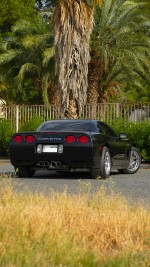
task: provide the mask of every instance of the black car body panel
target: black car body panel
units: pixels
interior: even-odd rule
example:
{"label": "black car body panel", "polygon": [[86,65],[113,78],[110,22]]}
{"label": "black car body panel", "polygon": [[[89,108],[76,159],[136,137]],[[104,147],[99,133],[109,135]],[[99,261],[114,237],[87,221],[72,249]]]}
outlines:
{"label": "black car body panel", "polygon": [[[32,166],[38,162],[39,161],[59,161],[66,164],[71,166],[76,165],[81,163],[81,158],[82,160],[82,164],[86,165],[87,163],[91,165],[92,159],[92,149],[93,145],[89,135],[88,135],[84,133],[74,133],[70,132],[69,136],[71,135],[75,136],[76,140],[79,136],[83,136],[83,134],[89,137],[89,140],[87,144],[82,145],[76,141],[72,144],[65,142],[65,138],[69,134],[67,133],[56,133],[58,132],[52,133],[46,133],[42,134],[41,132],[29,132],[25,133],[19,133],[22,137],[23,135],[24,142],[23,140],[22,144],[17,143],[17,144],[12,141],[10,144],[10,157],[12,165],[17,166],[22,165],[26,165]],[[37,145],[40,144],[44,147],[50,145],[57,146],[57,149],[61,144],[63,147],[63,151],[62,153],[52,152],[47,152],[37,153]],[[25,138],[27,135],[35,136],[35,142],[31,143],[26,143]]]}
{"label": "black car body panel", "polygon": [[53,120],[51,121],[47,121],[40,125],[35,132],[20,132],[13,135],[9,146],[11,164],[16,168],[21,166],[30,168],[36,170],[43,168],[61,170],[89,170],[94,167],[97,168],[101,159],[103,148],[104,146],[109,148],[111,156],[111,169],[123,169],[129,166],[130,152],[133,142],[125,138],[121,139],[107,124],[96,120]]}

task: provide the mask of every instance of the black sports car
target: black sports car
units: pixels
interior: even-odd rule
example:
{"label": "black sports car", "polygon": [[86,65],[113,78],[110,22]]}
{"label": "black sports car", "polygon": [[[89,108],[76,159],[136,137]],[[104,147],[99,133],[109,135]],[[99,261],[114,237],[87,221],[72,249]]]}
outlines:
{"label": "black sports car", "polygon": [[53,120],[42,123],[35,132],[21,132],[13,134],[10,144],[10,157],[11,163],[15,168],[16,174],[21,177],[32,177],[36,171],[42,169],[62,171],[70,171],[75,172],[86,171],[91,173],[91,177],[98,177],[105,178],[109,177],[111,170],[116,169],[121,173],[133,174],[140,168],[141,158],[138,150],[136,147],[134,142],[128,139],[126,134],[117,135],[106,123],[95,120],[63,120]]}

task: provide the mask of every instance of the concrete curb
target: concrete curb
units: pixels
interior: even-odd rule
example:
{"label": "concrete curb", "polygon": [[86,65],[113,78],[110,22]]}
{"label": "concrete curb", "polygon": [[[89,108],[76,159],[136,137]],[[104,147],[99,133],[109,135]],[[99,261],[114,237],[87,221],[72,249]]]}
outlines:
{"label": "concrete curb", "polygon": [[143,162],[140,166],[141,169],[150,169],[150,163],[144,163],[143,165]]}
{"label": "concrete curb", "polygon": [[7,159],[0,158],[0,162],[5,162],[3,163],[7,162],[11,162],[9,161],[11,160]]}

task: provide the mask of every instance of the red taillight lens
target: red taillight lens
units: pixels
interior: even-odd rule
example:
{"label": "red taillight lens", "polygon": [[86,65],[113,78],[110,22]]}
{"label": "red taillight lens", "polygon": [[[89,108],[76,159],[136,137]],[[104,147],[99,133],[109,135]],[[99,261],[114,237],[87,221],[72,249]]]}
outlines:
{"label": "red taillight lens", "polygon": [[89,142],[89,138],[87,136],[83,135],[83,136],[78,137],[78,142],[80,143],[84,143],[84,144],[88,142]]}
{"label": "red taillight lens", "polygon": [[14,142],[19,143],[23,142],[23,136],[20,135],[16,135],[13,139]]}
{"label": "red taillight lens", "polygon": [[25,137],[26,142],[31,143],[33,143],[35,140],[35,136],[31,135],[29,135]]}
{"label": "red taillight lens", "polygon": [[68,143],[74,143],[76,139],[75,138],[73,135],[68,135],[70,136],[65,137],[65,141]]}

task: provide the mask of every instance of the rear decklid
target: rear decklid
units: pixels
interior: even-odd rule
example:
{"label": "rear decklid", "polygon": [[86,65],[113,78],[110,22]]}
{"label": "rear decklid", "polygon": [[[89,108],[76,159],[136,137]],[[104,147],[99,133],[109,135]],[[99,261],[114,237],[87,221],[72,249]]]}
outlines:
{"label": "rear decklid", "polygon": [[28,161],[33,164],[40,159],[45,159],[49,158],[51,160],[61,160],[61,161],[65,160],[69,162],[70,160],[76,161],[81,160],[90,161],[92,154],[92,138],[89,132],[71,131],[63,132],[65,131],[57,132],[58,131],[52,132],[48,132],[37,131],[35,132],[23,132],[17,133],[13,135],[10,144],[10,158],[13,165],[18,165],[17,161]]}
{"label": "rear decklid", "polygon": [[47,143],[61,143],[65,144],[69,143],[79,144],[84,143],[82,144],[91,143],[91,136],[89,132],[71,131],[63,132],[65,131],[60,132],[54,131],[56,132],[51,132],[47,131],[49,132],[23,132],[15,133],[12,137],[10,142],[10,146],[19,144],[19,145],[23,144],[30,145],[28,144]]}

